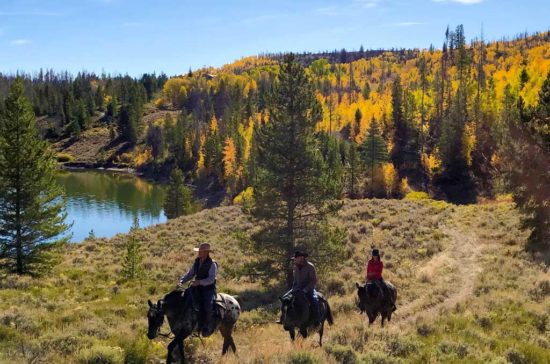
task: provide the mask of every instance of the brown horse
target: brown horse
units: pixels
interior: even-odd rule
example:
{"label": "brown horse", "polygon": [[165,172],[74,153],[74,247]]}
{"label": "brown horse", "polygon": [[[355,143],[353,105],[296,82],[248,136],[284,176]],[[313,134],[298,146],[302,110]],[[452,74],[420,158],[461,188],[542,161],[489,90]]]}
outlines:
{"label": "brown horse", "polygon": [[357,303],[361,313],[365,312],[369,319],[369,326],[375,321],[379,314],[381,315],[381,325],[383,328],[385,319],[391,322],[391,318],[393,311],[393,306],[391,300],[396,301],[397,295],[397,291],[395,287],[388,282],[386,282],[388,289],[392,297],[384,297],[374,282],[370,281],[363,285],[356,283],[358,298]]}
{"label": "brown horse", "polygon": [[[168,345],[167,364],[171,363],[184,362],[184,340],[194,332],[199,332],[199,314],[198,310],[194,308],[191,289],[185,290],[175,290],[169,293],[155,304],[148,300],[149,307],[148,314],[148,338],[152,340],[159,335],[160,328],[164,321],[166,315],[171,332],[176,336]],[[241,311],[240,305],[234,297],[223,293],[217,294],[216,305],[217,314],[214,319],[215,327],[218,328],[224,339],[222,350],[222,355],[227,353],[229,347],[236,353],[236,347],[232,335],[233,330]],[[176,347],[179,349],[175,352]],[[174,356],[179,355],[179,358]]]}
{"label": "brown horse", "polygon": [[319,330],[319,343],[322,347],[322,340],[324,329],[324,324],[326,320],[332,326],[334,322],[331,310],[328,302],[318,291],[319,303],[320,325],[316,325],[311,320],[310,304],[305,294],[301,291],[297,291],[280,297],[282,314],[281,319],[284,329],[289,332],[291,340],[295,341],[295,328],[298,328],[302,337],[306,338],[308,335],[308,329]]}

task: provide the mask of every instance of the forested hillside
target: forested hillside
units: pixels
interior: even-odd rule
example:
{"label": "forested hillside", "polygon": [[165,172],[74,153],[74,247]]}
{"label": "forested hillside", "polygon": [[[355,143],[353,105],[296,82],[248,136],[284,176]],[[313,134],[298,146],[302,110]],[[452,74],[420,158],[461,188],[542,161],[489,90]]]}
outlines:
{"label": "forested hillside", "polygon": [[[373,51],[306,53],[297,56],[313,82],[321,112],[318,127],[325,157],[333,155],[331,168],[345,179],[345,194],[350,197],[400,197],[411,189],[426,191],[436,197],[459,203],[473,202],[480,197],[491,197],[504,191],[512,166],[506,164],[510,151],[519,149],[508,148],[511,120],[532,120],[535,114],[544,119],[537,107],[542,86],[550,70],[550,34],[546,32],[489,42],[477,38],[468,43],[462,25],[442,33],[442,49]],[[104,145],[95,155],[101,159],[115,142],[126,143],[109,160],[122,165],[135,167],[151,176],[166,179],[174,165],[182,169],[188,182],[209,193],[222,192],[228,202],[249,186],[254,177],[255,133],[270,117],[267,111],[270,93],[279,71],[280,54],[245,58],[217,69],[205,68],[167,79],[164,75],[144,75],[140,78],[99,76],[83,73],[73,77],[67,74],[41,73],[27,80],[27,90],[37,115],[42,116],[42,125],[51,139],[74,136],[57,147],[62,150],[77,142],[82,133],[85,140],[101,134]],[[0,80],[0,95],[4,96],[11,77],[2,76]],[[542,126],[536,128],[544,140],[549,132]],[[160,108],[181,113],[157,113]],[[144,105],[150,117],[142,118]],[[549,162],[543,157],[539,169]],[[98,127],[97,132],[84,132]]]}

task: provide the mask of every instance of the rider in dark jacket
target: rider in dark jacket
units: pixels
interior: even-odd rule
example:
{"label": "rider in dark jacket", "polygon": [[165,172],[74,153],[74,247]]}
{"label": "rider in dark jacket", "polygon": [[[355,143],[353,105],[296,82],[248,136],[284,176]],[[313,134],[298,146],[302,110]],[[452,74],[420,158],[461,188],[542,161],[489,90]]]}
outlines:
{"label": "rider in dark jacket", "polygon": [[[316,289],[317,279],[316,271],[314,266],[311,262],[307,261],[308,253],[301,251],[296,251],[294,255],[294,267],[293,274],[294,278],[292,288],[285,295],[293,292],[300,291],[304,293],[312,306],[312,311],[311,309],[312,316],[311,320],[316,325],[320,324],[319,300]],[[281,319],[276,322],[281,324]]]}
{"label": "rider in dark jacket", "polygon": [[212,251],[209,243],[203,243],[197,248],[193,249],[198,252],[198,256],[185,275],[180,278],[179,284],[181,285],[193,279],[192,286],[194,291],[199,299],[201,307],[203,311],[204,318],[201,332],[202,336],[209,336],[213,330],[214,302],[216,294],[216,287],[217,263],[209,257],[209,253]]}

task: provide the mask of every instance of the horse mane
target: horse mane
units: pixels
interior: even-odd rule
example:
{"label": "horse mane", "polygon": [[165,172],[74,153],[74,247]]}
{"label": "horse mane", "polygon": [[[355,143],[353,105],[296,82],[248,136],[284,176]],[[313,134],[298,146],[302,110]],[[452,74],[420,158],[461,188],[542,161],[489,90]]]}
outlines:
{"label": "horse mane", "polygon": [[170,306],[175,305],[181,305],[182,301],[184,300],[183,293],[184,292],[186,292],[180,289],[176,289],[168,293],[163,297],[162,301],[166,304]]}

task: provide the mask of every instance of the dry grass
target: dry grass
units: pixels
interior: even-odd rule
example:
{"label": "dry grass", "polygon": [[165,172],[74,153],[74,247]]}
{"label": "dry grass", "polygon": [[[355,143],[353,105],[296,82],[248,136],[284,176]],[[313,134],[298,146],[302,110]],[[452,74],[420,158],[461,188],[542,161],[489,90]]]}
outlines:
{"label": "dry grass", "polygon": [[[328,296],[336,316],[336,325],[325,330],[325,345],[319,349],[316,339],[310,338],[292,344],[286,332],[273,322],[278,314],[277,292],[244,280],[229,279],[224,269],[239,263],[244,258],[233,233],[254,228],[237,207],[224,207],[208,210],[138,231],[144,248],[147,276],[142,282],[128,283],[120,280],[119,273],[125,236],[119,235],[111,239],[96,239],[73,245],[65,252],[64,261],[50,277],[36,280],[25,277],[4,277],[0,284],[0,362],[93,362],[93,358],[106,358],[103,362],[157,362],[163,358],[167,341],[159,339],[153,343],[145,339],[147,298],[157,299],[170,290],[195,256],[191,250],[199,241],[208,240],[218,249],[214,255],[222,267],[219,290],[239,295],[246,309],[235,332],[238,354],[221,358],[221,340],[219,335],[203,341],[189,340],[186,354],[196,362],[249,363],[312,363],[485,362],[544,363],[550,356],[548,314],[550,307],[550,278],[546,267],[537,265],[523,250],[526,234],[520,231],[518,216],[510,203],[489,204],[459,207],[435,201],[347,200],[339,217],[332,222],[348,230],[348,242],[343,252],[343,268],[322,278],[321,288]],[[398,287],[398,310],[389,326],[382,328],[377,324],[370,328],[355,307],[354,281],[362,281],[369,250],[373,246],[381,248],[386,266],[385,276]]]}

